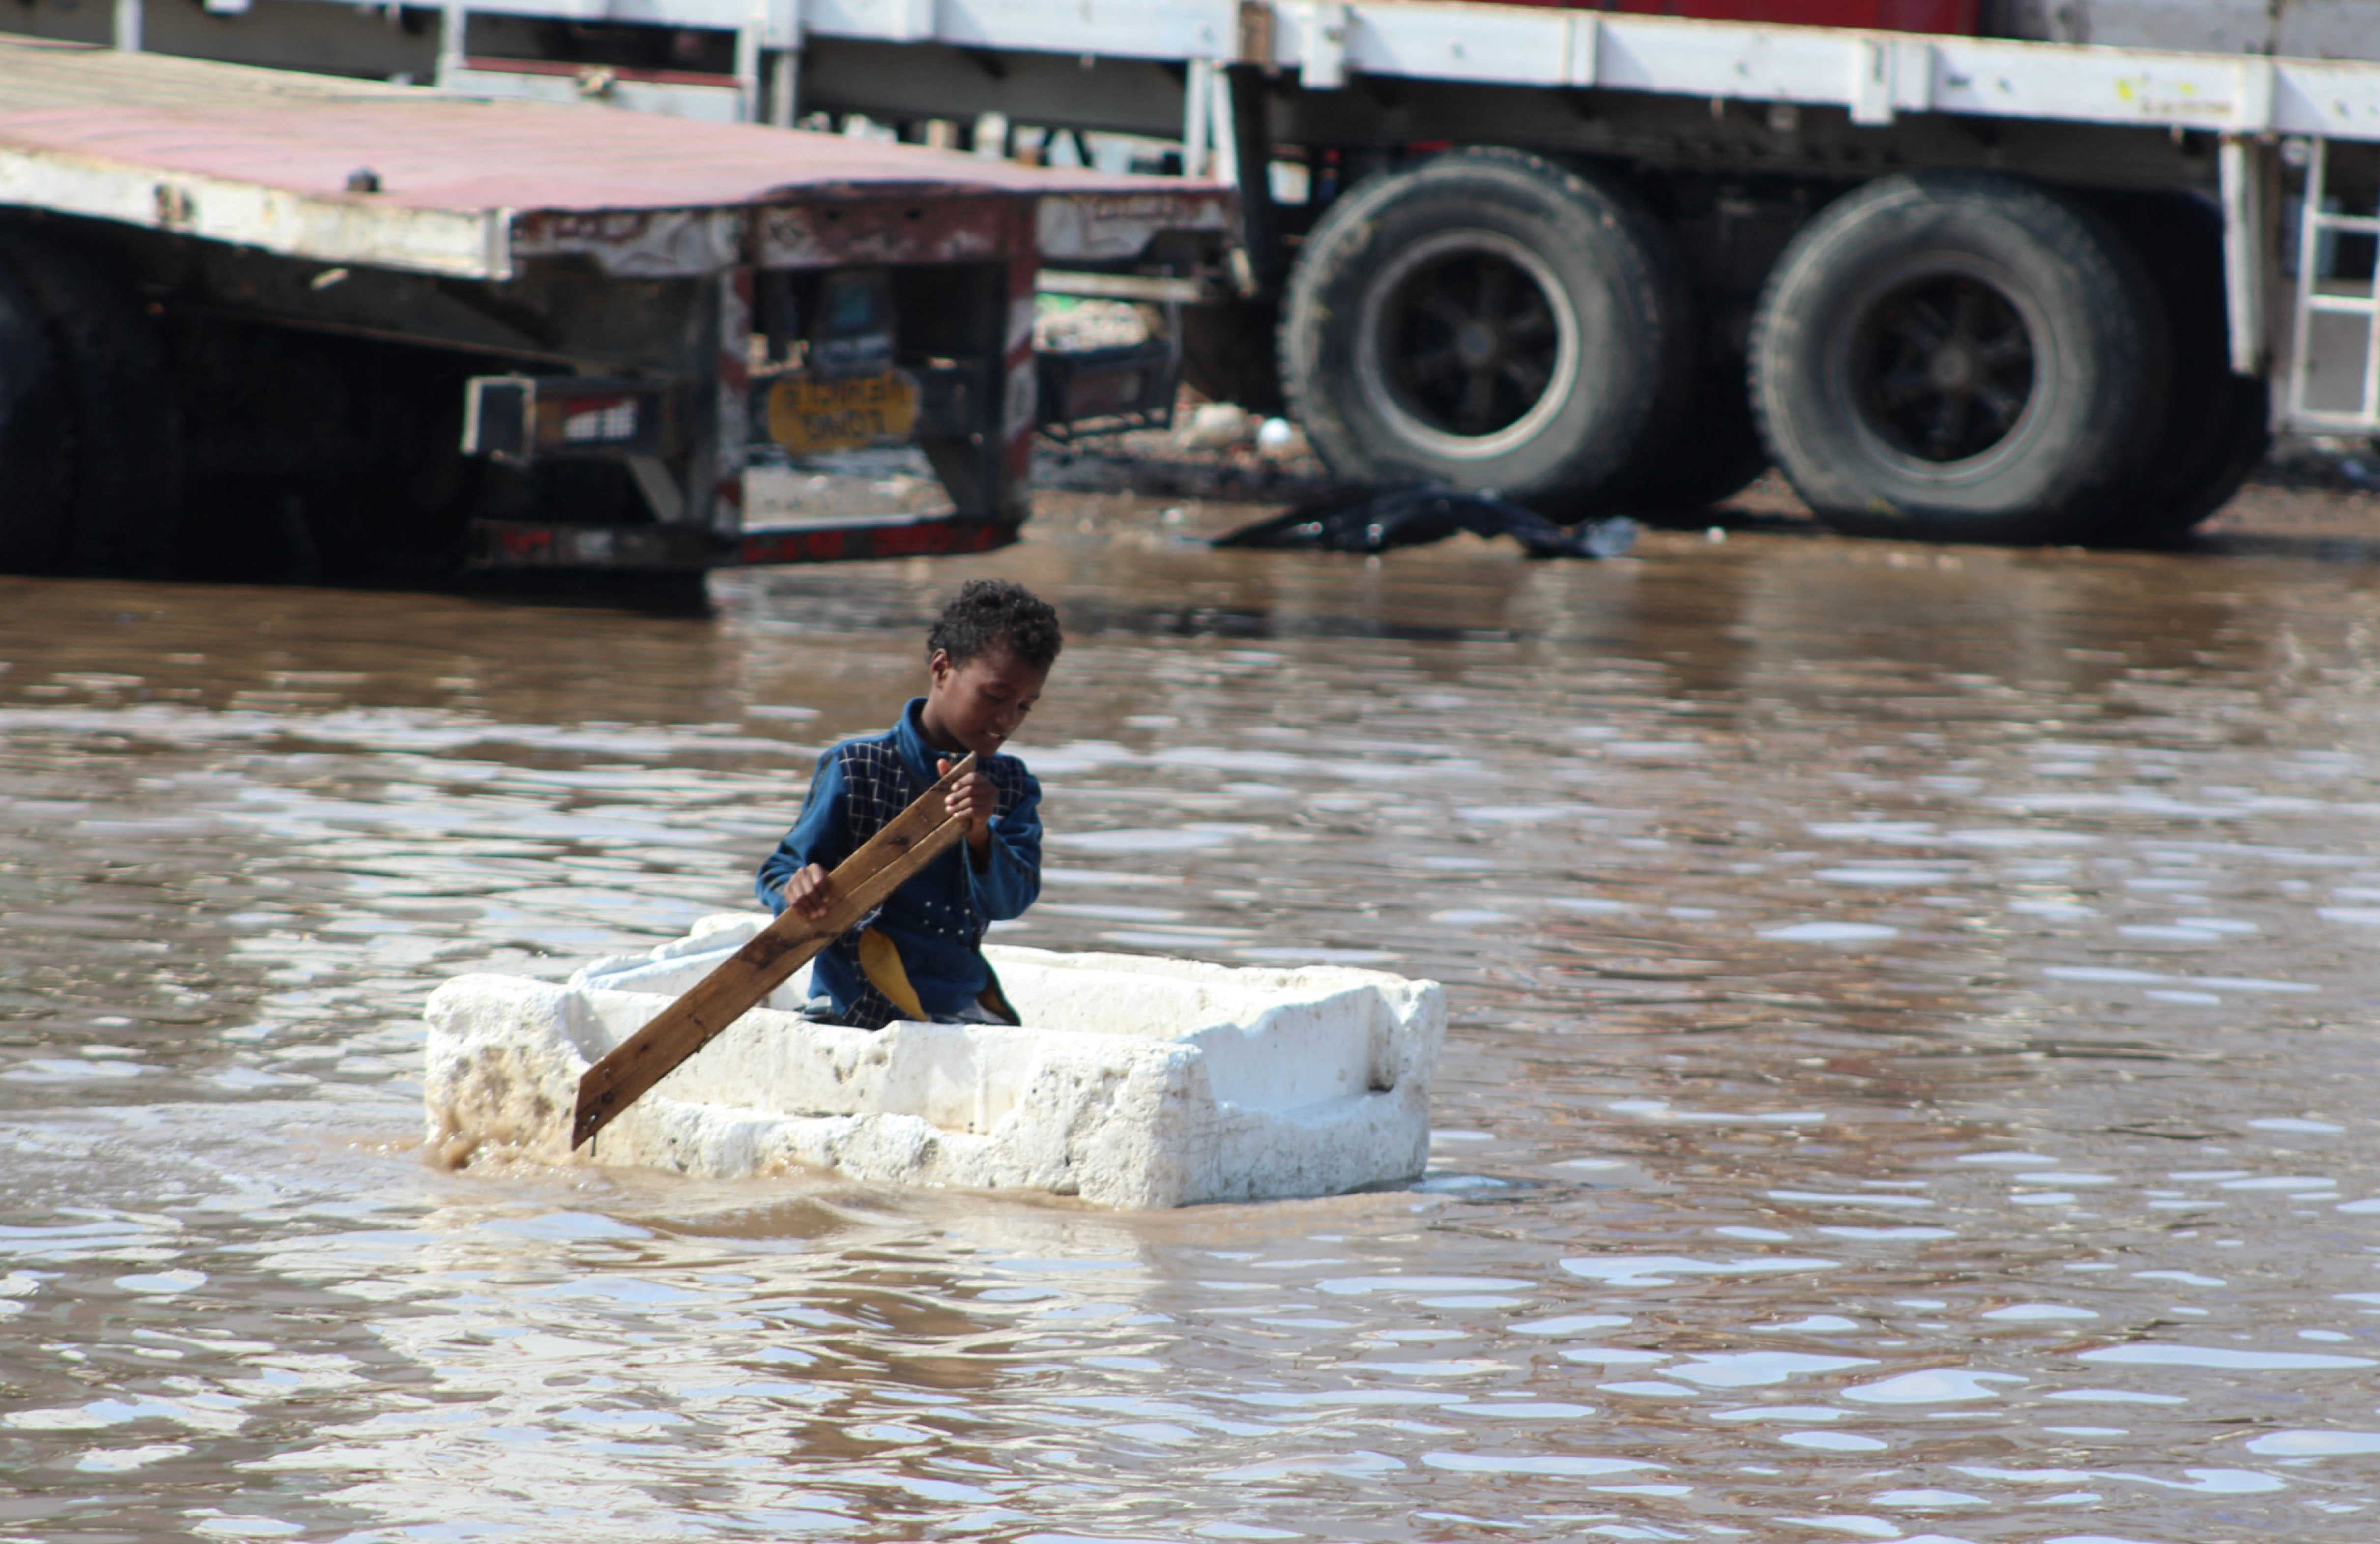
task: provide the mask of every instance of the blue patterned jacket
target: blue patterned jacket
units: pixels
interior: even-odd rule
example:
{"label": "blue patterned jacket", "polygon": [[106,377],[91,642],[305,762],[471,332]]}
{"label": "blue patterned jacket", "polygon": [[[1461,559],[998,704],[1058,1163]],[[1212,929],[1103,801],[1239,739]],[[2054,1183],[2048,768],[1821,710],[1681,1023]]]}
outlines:
{"label": "blue patterned jacket", "polygon": [[[831,997],[837,1021],[875,1029],[904,1015],[869,981],[860,964],[859,937],[872,927],[895,946],[918,1003],[931,1017],[950,1018],[971,1007],[993,979],[979,947],[989,921],[1019,917],[1038,895],[1040,859],[1039,786],[1019,759],[1001,753],[978,761],[995,786],[997,802],[988,854],[978,859],[965,843],[942,855],[893,893],[877,912],[818,956],[812,979],[814,994]],[[925,741],[918,723],[925,699],[917,698],[889,732],[841,741],[824,753],[797,821],[759,870],[755,890],[772,912],[783,913],[784,883],[800,869],[814,862],[832,869],[936,782],[939,753]]]}

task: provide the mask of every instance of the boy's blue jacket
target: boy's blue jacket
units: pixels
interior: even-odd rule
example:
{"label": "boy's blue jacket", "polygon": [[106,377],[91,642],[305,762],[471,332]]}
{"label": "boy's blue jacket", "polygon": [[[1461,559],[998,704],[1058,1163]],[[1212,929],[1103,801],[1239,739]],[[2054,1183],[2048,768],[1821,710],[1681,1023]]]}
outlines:
{"label": "boy's blue jacket", "polygon": [[[869,981],[860,966],[859,936],[872,927],[892,941],[920,1004],[930,1016],[954,1015],[974,1003],[992,979],[978,947],[989,921],[1019,917],[1038,895],[1040,856],[1039,786],[1019,759],[998,753],[978,762],[997,791],[988,853],[978,859],[964,841],[896,890],[878,912],[816,958],[812,992],[831,998],[837,1021],[874,1028],[904,1016]],[[799,818],[759,870],[756,892],[772,912],[783,913],[784,883],[810,862],[833,869],[937,781],[939,752],[926,743],[918,723],[924,698],[912,699],[899,722],[887,733],[841,741],[823,754]]]}

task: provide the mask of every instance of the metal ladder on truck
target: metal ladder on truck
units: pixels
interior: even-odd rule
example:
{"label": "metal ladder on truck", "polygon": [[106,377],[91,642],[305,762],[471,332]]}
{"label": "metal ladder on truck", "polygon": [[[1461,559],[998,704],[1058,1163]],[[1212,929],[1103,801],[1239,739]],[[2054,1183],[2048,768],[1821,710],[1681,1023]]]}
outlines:
{"label": "metal ladder on truck", "polygon": [[[2380,187],[2366,191],[2360,203],[2368,213],[2340,213],[2334,206],[2346,201],[2331,192],[2328,140],[2317,137],[2307,141],[2303,204],[2297,229],[2296,276],[2287,385],[2288,412],[2297,427],[2380,436]],[[2332,277],[2339,239],[2342,236],[2361,237],[2374,244],[2375,255],[2368,277]],[[2362,349],[2351,346],[2360,330]]]}

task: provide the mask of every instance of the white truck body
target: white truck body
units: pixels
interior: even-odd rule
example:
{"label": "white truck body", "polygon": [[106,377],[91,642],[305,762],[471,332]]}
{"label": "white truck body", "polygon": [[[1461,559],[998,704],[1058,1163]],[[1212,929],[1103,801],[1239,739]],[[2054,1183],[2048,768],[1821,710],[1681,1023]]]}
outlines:
{"label": "white truck body", "polygon": [[[1768,254],[1715,286],[1706,309],[1742,350],[1764,264],[1828,191],[1898,174],[1978,170],[2065,188],[2193,195],[2220,212],[2221,298],[2229,369],[2269,385],[2270,425],[2313,432],[2380,433],[2380,273],[2362,256],[2380,231],[2380,0],[2287,0],[2276,6],[2112,0],[2056,7],[2004,0],[1986,22],[2013,38],[1920,34],[1423,0],[464,0],[379,23],[323,0],[212,0],[205,16],[119,0],[112,21],[34,0],[9,26],[313,67],[429,78],[472,93],[604,102],[663,115],[778,123],[862,117],[882,124],[998,127],[998,156],[1014,122],[1152,137],[1180,145],[1180,165],[1243,188],[1245,249],[1240,289],[1259,301],[1294,288],[1299,248],[1329,201],[1308,191],[1303,212],[1277,204],[1277,159],[1357,175],[1407,163],[1429,146],[1486,145],[1713,187],[1722,226],[1744,197],[1771,200]],[[598,62],[606,38],[665,39],[686,68]],[[1676,246],[1699,262],[1733,237],[1679,224]],[[2292,46],[2363,57],[2291,57]],[[1775,216],[1785,183],[1800,213]]]}

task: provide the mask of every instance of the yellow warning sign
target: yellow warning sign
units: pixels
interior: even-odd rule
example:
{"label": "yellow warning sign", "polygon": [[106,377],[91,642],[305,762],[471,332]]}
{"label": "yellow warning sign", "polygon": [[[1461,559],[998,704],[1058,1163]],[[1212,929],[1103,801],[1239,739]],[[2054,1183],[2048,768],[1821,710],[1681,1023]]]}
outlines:
{"label": "yellow warning sign", "polygon": [[767,402],[767,425],[771,439],[790,452],[803,454],[859,447],[884,441],[906,439],[914,431],[918,414],[919,391],[915,378],[900,370],[888,370],[875,374],[830,380],[797,374],[782,379],[771,388]]}

